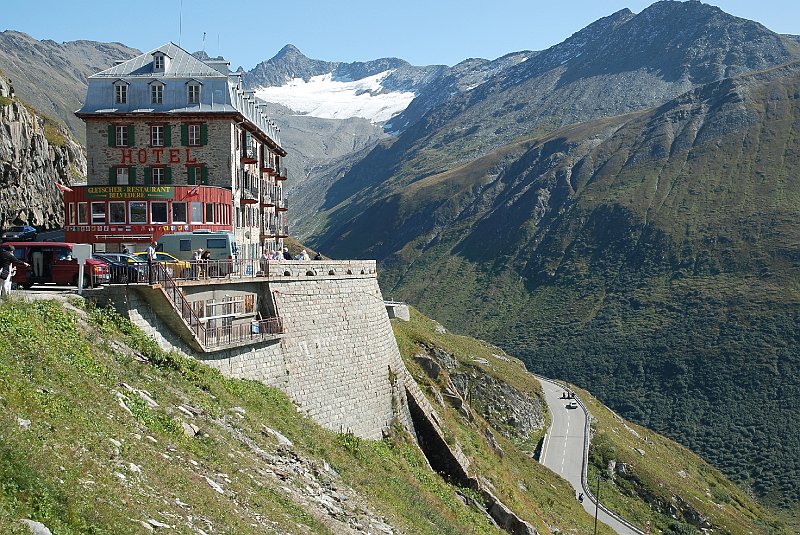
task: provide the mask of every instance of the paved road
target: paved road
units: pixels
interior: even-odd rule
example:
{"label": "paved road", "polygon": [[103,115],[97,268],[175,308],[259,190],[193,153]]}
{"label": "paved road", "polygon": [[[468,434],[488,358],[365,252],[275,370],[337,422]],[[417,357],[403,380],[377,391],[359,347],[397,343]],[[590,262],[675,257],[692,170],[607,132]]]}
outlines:
{"label": "paved road", "polygon": [[[568,481],[577,493],[582,492],[586,497],[583,502],[584,509],[593,516],[595,515],[595,506],[582,486],[582,476],[586,423],[587,416],[580,405],[575,409],[567,409],[566,405],[570,400],[561,399],[564,389],[553,383],[540,379],[548,406],[552,417],[552,423],[543,445],[540,462]],[[638,535],[642,533],[632,529],[600,509],[598,515],[598,520],[606,524],[621,535]]]}

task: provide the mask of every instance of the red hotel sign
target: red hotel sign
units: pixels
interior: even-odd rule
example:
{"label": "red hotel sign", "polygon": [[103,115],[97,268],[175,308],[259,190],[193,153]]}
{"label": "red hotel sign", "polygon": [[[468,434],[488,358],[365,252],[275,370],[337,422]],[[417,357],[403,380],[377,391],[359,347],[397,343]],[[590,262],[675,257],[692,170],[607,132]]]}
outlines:
{"label": "red hotel sign", "polygon": [[131,148],[120,148],[120,165],[133,165],[134,163],[154,165],[179,164],[183,163],[188,164],[198,164],[197,160],[191,157],[189,146],[183,149],[177,148],[168,148],[152,147],[135,150]]}

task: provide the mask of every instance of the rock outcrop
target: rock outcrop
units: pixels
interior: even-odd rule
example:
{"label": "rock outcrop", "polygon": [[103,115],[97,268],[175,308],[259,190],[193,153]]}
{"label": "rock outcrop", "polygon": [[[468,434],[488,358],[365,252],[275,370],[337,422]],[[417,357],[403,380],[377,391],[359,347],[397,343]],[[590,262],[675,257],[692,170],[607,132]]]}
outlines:
{"label": "rock outcrop", "polygon": [[0,77],[0,229],[13,224],[28,224],[45,229],[63,226],[64,219],[63,196],[54,183],[70,184],[86,176],[86,158],[84,149],[71,136],[63,126],[34,112],[20,100],[7,80]]}

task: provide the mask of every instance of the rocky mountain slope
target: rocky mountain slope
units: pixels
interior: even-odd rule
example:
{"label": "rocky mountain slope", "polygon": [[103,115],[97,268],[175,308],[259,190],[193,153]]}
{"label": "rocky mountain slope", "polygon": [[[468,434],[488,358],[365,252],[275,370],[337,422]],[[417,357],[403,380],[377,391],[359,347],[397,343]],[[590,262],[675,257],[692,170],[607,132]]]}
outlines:
{"label": "rocky mountain slope", "polygon": [[798,55],[797,43],[772,32],[757,23],[733,17],[715,7],[696,2],[661,1],[637,14],[624,10],[593,23],[561,43],[521,61],[515,60],[478,85],[453,92],[443,101],[431,107],[426,105],[427,94],[423,91],[407,109],[420,120],[400,114],[392,123],[409,125],[398,137],[387,141],[359,161],[328,190],[323,210],[332,210],[362,190],[381,189],[387,180],[410,182],[451,168],[521,137],[542,134],[563,126],[595,118],[613,116],[661,104],[696,86],[740,73],[758,70],[781,64]]}
{"label": "rocky mountain slope", "polygon": [[800,64],[793,64],[708,84],[650,110],[582,123],[506,147],[458,168],[411,183],[399,177],[368,193],[359,194],[337,212],[347,216],[324,232],[316,244],[331,255],[377,257],[383,261],[382,283],[386,293],[417,303],[432,315],[517,352],[532,367],[592,388],[617,411],[679,440],[772,503],[789,506],[800,500],[800,465],[796,461],[800,382],[798,311],[798,208],[800,204],[799,159],[793,142],[798,136]]}
{"label": "rocky mountain slope", "polygon": [[43,228],[54,228],[63,226],[64,220],[63,196],[55,186],[56,181],[67,185],[86,175],[86,158],[84,149],[79,145],[59,122],[40,114],[20,100],[20,92],[14,87],[14,98],[11,97],[12,85],[0,74],[0,229],[15,224],[28,224]]}
{"label": "rocky mountain slope", "polygon": [[[152,340],[115,313],[74,300],[70,303],[8,301],[0,304],[0,477],[0,532],[24,533],[23,522],[41,524],[54,532],[133,533],[171,531],[182,533],[432,533],[505,534],[487,516],[481,496],[433,472],[412,438],[400,426],[391,428],[382,441],[365,441],[350,434],[326,432],[301,415],[283,393],[251,381],[226,380],[210,367],[161,351]],[[450,445],[460,445],[474,474],[540,532],[593,533],[593,520],[578,505],[568,484],[530,458],[547,422],[537,382],[518,361],[487,343],[448,333],[441,326],[414,312],[412,322],[393,325],[405,359],[437,408]],[[642,460],[619,465],[618,473],[637,477],[640,487],[660,498],[666,493],[685,502],[714,529],[731,533],[784,532],[777,522],[713,469],[664,438],[637,427],[649,457],[668,460],[688,475],[665,487],[649,474],[650,463]],[[691,527],[681,509],[653,508],[644,516],[665,533],[686,533]],[[618,424],[598,420],[597,431],[607,433],[603,454],[626,458],[627,442],[614,440]],[[649,508],[636,493],[628,495],[628,510]],[[709,485],[717,492],[705,499]],[[602,524],[598,533],[610,533]]]}
{"label": "rocky mountain slope", "polygon": [[63,121],[69,128],[73,136],[81,142],[85,142],[85,130],[83,122],[74,116],[74,111],[80,108],[86,94],[86,77],[114,65],[115,60],[126,60],[142,52],[118,43],[103,43],[91,41],[75,41],[59,43],[49,40],[39,41],[24,33],[9,30],[0,33],[0,68],[12,82],[17,93],[23,95],[26,101],[46,115]]}

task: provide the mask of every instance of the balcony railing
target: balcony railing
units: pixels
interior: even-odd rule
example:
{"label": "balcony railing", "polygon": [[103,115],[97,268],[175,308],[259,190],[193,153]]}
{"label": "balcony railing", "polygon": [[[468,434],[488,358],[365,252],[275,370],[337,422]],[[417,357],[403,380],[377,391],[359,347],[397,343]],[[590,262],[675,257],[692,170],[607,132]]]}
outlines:
{"label": "balcony railing", "polygon": [[209,328],[204,324],[207,320],[199,317],[181,289],[176,283],[177,278],[171,277],[165,263],[155,263],[152,267],[151,277],[161,284],[162,290],[176,311],[197,340],[204,349],[243,343],[254,343],[263,341],[284,333],[283,323],[281,317],[275,317],[263,319],[254,319],[248,322]]}
{"label": "balcony railing", "polygon": [[241,152],[241,163],[250,164],[257,163],[257,158],[256,151],[251,147],[244,147]]}
{"label": "balcony railing", "polygon": [[284,211],[288,210],[288,203],[287,199],[283,198],[285,199],[280,199],[276,200],[275,205],[278,211]]}

